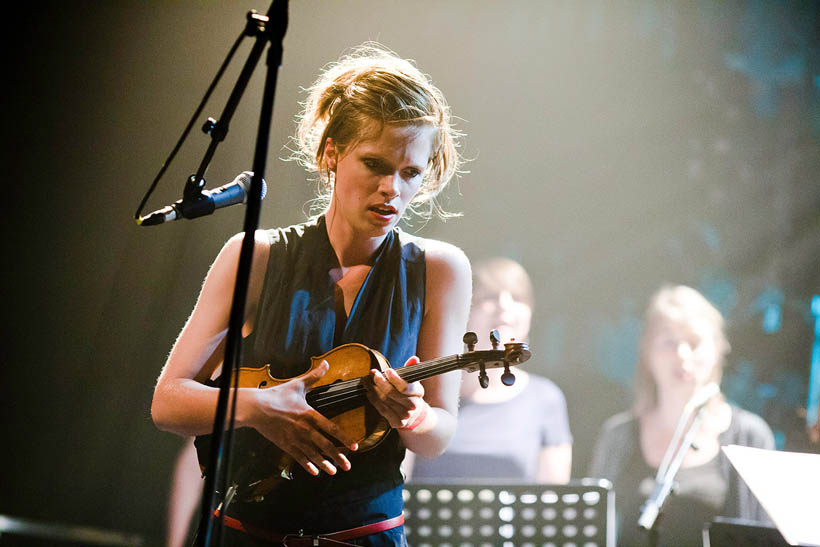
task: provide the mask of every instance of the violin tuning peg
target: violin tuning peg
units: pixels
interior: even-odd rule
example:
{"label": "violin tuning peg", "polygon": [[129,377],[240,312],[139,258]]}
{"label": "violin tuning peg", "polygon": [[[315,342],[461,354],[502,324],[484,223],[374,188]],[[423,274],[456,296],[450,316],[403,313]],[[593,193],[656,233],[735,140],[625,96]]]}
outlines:
{"label": "violin tuning peg", "polygon": [[480,386],[484,389],[488,388],[489,384],[489,378],[486,372],[486,368],[483,361],[479,363],[480,370],[478,378]]}
{"label": "violin tuning peg", "polygon": [[463,343],[467,346],[467,350],[470,352],[474,351],[476,345],[478,340],[478,338],[475,332],[467,332],[463,337]]}
{"label": "violin tuning peg", "polygon": [[501,378],[502,383],[506,386],[512,386],[515,382],[515,375],[510,371],[509,364],[505,362],[504,367],[504,373],[502,373]]}
{"label": "violin tuning peg", "polygon": [[492,346],[494,350],[497,350],[499,346],[501,341],[499,332],[497,329],[493,329],[490,333],[490,339]]}

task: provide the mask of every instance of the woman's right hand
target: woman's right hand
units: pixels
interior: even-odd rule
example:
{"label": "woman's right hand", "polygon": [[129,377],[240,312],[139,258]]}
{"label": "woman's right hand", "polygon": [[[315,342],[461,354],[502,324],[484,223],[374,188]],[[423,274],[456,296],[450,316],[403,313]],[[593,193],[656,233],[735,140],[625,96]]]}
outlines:
{"label": "woman's right hand", "polygon": [[324,360],[320,365],[305,375],[271,388],[249,390],[253,397],[245,424],[254,428],[261,434],[289,455],[311,475],[318,475],[320,469],[332,475],[336,473],[337,466],[346,471],[350,469],[351,464],[340,448],[335,445],[331,438],[335,438],[351,451],[358,450],[358,445],[344,433],[340,427],[307,404],[305,395],[309,387],[316,383],[327,371],[330,365]]}

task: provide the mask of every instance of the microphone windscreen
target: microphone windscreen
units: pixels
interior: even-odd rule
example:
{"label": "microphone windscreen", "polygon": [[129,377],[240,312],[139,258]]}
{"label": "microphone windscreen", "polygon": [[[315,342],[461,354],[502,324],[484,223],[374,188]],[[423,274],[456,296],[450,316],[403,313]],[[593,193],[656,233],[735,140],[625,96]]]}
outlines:
{"label": "microphone windscreen", "polygon": [[[242,186],[246,193],[250,191],[250,185],[253,174],[253,172],[249,171],[243,171],[234,181]],[[267,191],[267,187],[266,183],[264,179],[262,179],[262,186],[260,199],[264,199],[266,195]],[[247,199],[244,199],[243,202],[247,202]]]}

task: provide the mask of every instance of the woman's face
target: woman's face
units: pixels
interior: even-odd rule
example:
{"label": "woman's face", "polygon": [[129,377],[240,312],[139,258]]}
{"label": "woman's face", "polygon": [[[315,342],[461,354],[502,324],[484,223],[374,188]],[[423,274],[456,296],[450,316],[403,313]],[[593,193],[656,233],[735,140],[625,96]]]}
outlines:
{"label": "woman's face", "polygon": [[503,290],[499,292],[489,291],[484,292],[479,289],[470,316],[468,328],[479,336],[480,346],[484,346],[484,341],[488,340],[489,332],[494,329],[498,330],[503,344],[513,339],[523,341],[527,339],[530,327],[532,315],[532,308],[526,303],[516,300],[510,291]]}
{"label": "woman's face", "polygon": [[332,140],[328,138],[325,149],[325,159],[330,170],[335,172],[335,183],[331,209],[335,219],[343,218],[354,234],[369,237],[376,237],[386,234],[396,225],[409,204],[420,189],[431,154],[435,128],[430,126],[402,126],[386,125],[377,135],[360,141],[340,155]]}
{"label": "woman's face", "polygon": [[646,347],[649,368],[660,393],[671,390],[691,394],[698,388],[710,382],[720,359],[720,353],[712,324],[704,319],[689,318],[680,320],[656,319],[649,336]]}

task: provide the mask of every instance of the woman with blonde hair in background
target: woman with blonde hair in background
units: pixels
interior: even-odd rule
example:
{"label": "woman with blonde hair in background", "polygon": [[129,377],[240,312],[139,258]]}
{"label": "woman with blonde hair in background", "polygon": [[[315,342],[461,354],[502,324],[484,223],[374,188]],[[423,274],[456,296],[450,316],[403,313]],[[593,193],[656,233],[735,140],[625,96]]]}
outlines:
{"label": "woman with blonde hair in background", "polygon": [[719,447],[731,444],[774,449],[774,436],[767,424],[758,416],[729,404],[714,386],[720,385],[726,353],[731,349],[724,331],[724,319],[718,310],[693,288],[680,286],[664,286],[654,294],[647,309],[635,384],[636,396],[632,410],[612,417],[603,426],[595,446],[589,476],[606,478],[613,482],[617,498],[619,546],[646,545],[648,536],[637,527],[641,506],[652,492],[657,469],[661,465],[685,408],[693,396],[711,391],[715,394],[706,405],[691,448],[686,452],[676,478],[676,492],[667,500],[659,526],[658,545],[702,545],[701,529],[716,516],[735,517],[757,521],[767,521],[768,517],[722,453]]}

